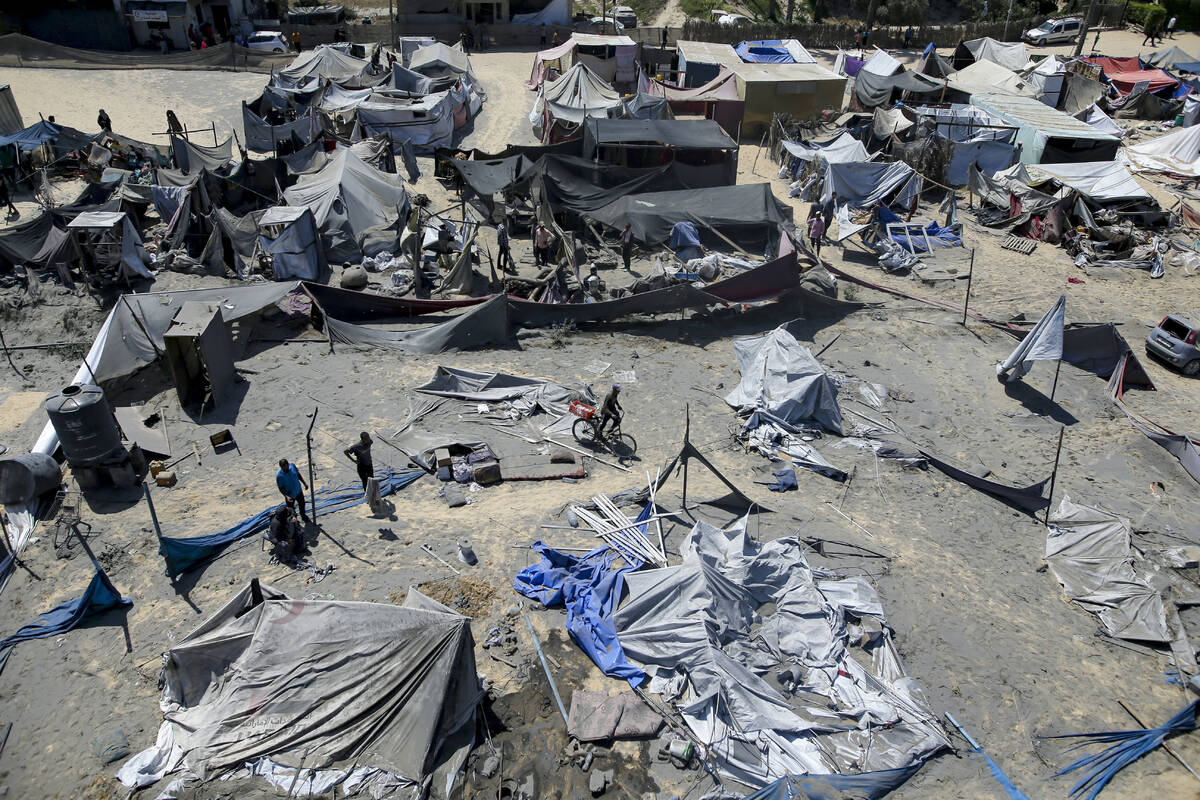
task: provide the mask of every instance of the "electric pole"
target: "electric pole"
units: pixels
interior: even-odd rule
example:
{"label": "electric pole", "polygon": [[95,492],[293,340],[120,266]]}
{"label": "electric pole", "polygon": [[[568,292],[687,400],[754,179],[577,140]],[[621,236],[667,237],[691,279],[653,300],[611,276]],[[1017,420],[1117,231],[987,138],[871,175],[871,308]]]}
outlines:
{"label": "electric pole", "polygon": [[1080,32],[1076,44],[1074,52],[1074,57],[1080,57],[1086,37],[1095,14],[1097,0],[1091,0],[1086,14],[1082,22]]}

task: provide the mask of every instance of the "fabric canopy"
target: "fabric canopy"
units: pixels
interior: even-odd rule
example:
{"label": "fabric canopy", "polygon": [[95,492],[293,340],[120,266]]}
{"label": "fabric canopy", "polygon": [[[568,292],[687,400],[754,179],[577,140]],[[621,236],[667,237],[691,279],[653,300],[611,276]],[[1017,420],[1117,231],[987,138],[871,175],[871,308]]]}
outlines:
{"label": "fabric canopy", "polygon": [[656,144],[667,148],[716,149],[736,149],[738,144],[713,120],[613,119],[593,119],[586,120],[584,128],[583,158],[591,158],[596,148],[600,146],[625,143]]}
{"label": "fabric canopy", "polygon": [[580,61],[555,80],[542,84],[529,117],[535,133],[544,141],[550,141],[555,122],[566,123],[572,131],[582,124],[587,117],[608,117],[611,110],[621,107],[622,97],[615,90],[585,64]]}
{"label": "fabric canopy", "polygon": [[844,132],[832,141],[822,145],[807,145],[803,143],[787,141],[782,142],[783,147],[792,155],[808,162],[819,157],[829,163],[865,162],[872,158],[862,143],[848,132]]}
{"label": "fabric canopy", "polygon": [[870,108],[888,104],[894,91],[905,91],[923,94],[942,91],[944,83],[938,79],[914,72],[904,71],[887,76],[881,76],[867,72],[864,67],[855,80],[855,95],[863,107]]}
{"label": "fabric canopy", "polygon": [[1003,42],[987,37],[962,42],[962,47],[969,51],[976,61],[987,60],[1013,71],[1017,71],[1023,69],[1029,60],[1026,45],[1021,42]]}
{"label": "fabric canopy", "polygon": [[889,196],[903,186],[914,174],[912,167],[902,161],[888,163],[878,162],[829,163],[826,170],[822,200],[829,200],[835,192],[838,196],[838,205],[869,206]]}
{"label": "fabric canopy", "polygon": [[1154,139],[1137,144],[1124,146],[1122,156],[1135,171],[1160,172],[1200,177],[1200,125],[1184,128]]}
{"label": "fabric canopy", "polygon": [[295,86],[300,85],[313,78],[324,79],[340,83],[346,83],[365,76],[370,68],[370,61],[355,58],[336,48],[326,45],[319,45],[312,50],[299,54],[288,67],[275,73],[274,79],[281,84]]}
{"label": "fabric canopy", "polygon": [[417,50],[413,55],[408,65],[410,71],[429,76],[438,76],[448,73],[467,74],[472,72],[470,62],[465,52],[458,48],[439,43],[435,43]]}
{"label": "fabric canopy", "polygon": [[402,177],[394,174],[381,172],[368,164],[350,149],[345,149],[318,172],[302,176],[296,184],[283,194],[286,205],[307,207],[312,211],[324,241],[327,258],[331,261],[361,260],[363,239],[370,229],[395,225],[407,212],[409,202]]}
{"label": "fabric canopy", "polygon": [[1027,173],[1035,182],[1044,177],[1052,178],[1090,198],[1099,202],[1107,202],[1130,199],[1150,199],[1151,195],[1139,184],[1122,164],[1114,162],[1082,162],[1071,163],[1026,165]]}
{"label": "fabric canopy", "polygon": [[592,218],[614,229],[620,229],[628,222],[637,241],[650,245],[657,245],[668,241],[674,223],[682,221],[701,222],[705,229],[716,229],[748,250],[762,250],[778,241],[780,228],[792,226],[792,209],[774,197],[769,184],[748,184],[742,185],[687,191],[678,191],[628,195],[590,213]]}
{"label": "fabric canopy", "polygon": [[[345,792],[369,778],[377,788],[426,782],[439,764],[466,755],[455,751],[467,744],[481,696],[469,620],[410,590],[404,605],[341,601],[291,599],[270,585],[246,585],[228,603],[167,651],[160,704],[164,718],[156,746],[132,758],[117,774],[129,786],[145,786],[169,774],[207,781],[263,759],[295,769],[316,770],[340,768]],[[457,742],[460,732],[468,733],[466,742]]]}
{"label": "fabric canopy", "polygon": [[1172,46],[1153,52],[1146,56],[1140,57],[1143,62],[1149,65],[1162,68],[1170,68],[1177,67],[1179,63],[1190,63],[1195,62],[1199,59],[1188,54],[1177,46]]}
{"label": "fabric canopy", "polygon": [[1076,116],[1100,132],[1119,137],[1124,137],[1124,130],[1097,105],[1093,104]]}

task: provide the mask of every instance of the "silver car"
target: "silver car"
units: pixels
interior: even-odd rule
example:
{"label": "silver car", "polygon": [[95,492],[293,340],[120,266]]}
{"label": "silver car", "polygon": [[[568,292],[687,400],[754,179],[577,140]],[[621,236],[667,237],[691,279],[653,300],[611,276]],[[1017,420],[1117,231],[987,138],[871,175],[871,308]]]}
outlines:
{"label": "silver car", "polygon": [[1071,43],[1075,41],[1081,32],[1081,21],[1076,18],[1055,20],[1047,20],[1038,27],[1025,31],[1021,36],[1027,43],[1035,45],[1046,45],[1058,43]]}
{"label": "silver car", "polygon": [[248,37],[246,41],[246,47],[252,50],[275,53],[283,53],[290,49],[289,45],[284,39],[282,33],[275,31],[259,31]]}
{"label": "silver car", "polygon": [[1190,376],[1200,375],[1200,350],[1197,346],[1197,332],[1200,326],[1177,314],[1168,314],[1146,339],[1146,348],[1148,353],[1161,359],[1180,369],[1183,374]]}

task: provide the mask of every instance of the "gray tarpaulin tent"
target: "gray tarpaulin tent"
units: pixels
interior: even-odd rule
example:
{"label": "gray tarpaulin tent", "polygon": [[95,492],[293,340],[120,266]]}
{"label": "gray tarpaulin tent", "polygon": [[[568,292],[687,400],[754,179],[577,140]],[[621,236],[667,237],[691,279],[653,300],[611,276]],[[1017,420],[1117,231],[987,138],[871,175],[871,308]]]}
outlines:
{"label": "gray tarpaulin tent", "polygon": [[258,220],[258,242],[262,250],[272,256],[273,270],[277,280],[295,279],[321,281],[326,279],[327,265],[324,251],[312,212],[304,207],[277,206],[267,209]]}
{"label": "gray tarpaulin tent", "polygon": [[413,53],[408,65],[408,70],[432,78],[463,75],[472,73],[468,56],[460,47],[434,43]]}
{"label": "gray tarpaulin tent", "polygon": [[214,173],[229,163],[232,159],[232,137],[224,142],[210,147],[196,144],[180,137],[171,136],[170,141],[177,168],[187,174],[194,174],[203,169]]}
{"label": "gray tarpaulin tent", "polygon": [[783,326],[760,336],[735,339],[733,345],[741,378],[739,384],[725,397],[725,401],[741,413],[748,414],[762,409],[791,425],[815,423],[839,435],[843,433],[842,416],[837,401],[837,387],[820,364],[805,347],[798,343],[792,334]]}
{"label": "gray tarpaulin tent", "polygon": [[736,181],[738,146],[714,120],[606,119],[587,118],[584,123],[582,158],[629,167],[658,166],[667,161],[678,161],[696,169],[714,172],[714,178],[707,181],[705,185],[733,185]]}
{"label": "gray tarpaulin tent", "polygon": [[425,796],[426,782],[438,768],[450,763],[447,790],[471,743],[480,690],[469,620],[410,589],[404,606],[362,602],[293,600],[274,588],[253,582],[166,653],[161,703],[164,719],[156,745],[129,760],[117,775],[129,786],[145,786],[167,775],[206,781],[247,767],[264,776],[301,769],[303,784],[342,785],[344,792],[409,785],[405,797]]}
{"label": "gray tarpaulin tent", "polygon": [[93,263],[100,267],[113,269],[117,274],[127,278],[153,278],[146,264],[148,258],[139,233],[125,212],[83,212],[67,225],[68,230],[81,232],[91,240],[91,244],[80,247],[90,251]]}
{"label": "gray tarpaulin tent", "polygon": [[407,215],[409,201],[401,176],[381,172],[365,162],[350,148],[339,152],[336,157],[318,172],[302,176],[298,182],[284,193],[284,199],[289,206],[306,206],[312,211],[322,235],[327,258],[332,261],[362,260],[364,237],[370,230],[394,225]]}
{"label": "gray tarpaulin tent", "polygon": [[748,184],[725,187],[628,195],[591,212],[587,215],[605,225],[619,230],[629,221],[636,240],[650,246],[668,242],[674,223],[685,221],[696,223],[702,241],[708,246],[724,248],[729,246],[709,229],[715,229],[750,252],[765,252],[778,244],[781,229],[792,228],[792,209],[774,197],[769,184]]}
{"label": "gray tarpaulin tent", "polygon": [[299,54],[288,67],[274,73],[272,79],[274,84],[288,88],[300,88],[317,82],[321,79],[337,82],[348,88],[361,88],[350,84],[365,78],[370,68],[370,62],[355,58],[329,45],[320,45],[312,50]]}
{"label": "gray tarpaulin tent", "polygon": [[622,106],[622,99],[619,93],[581,61],[553,81],[548,81],[538,86],[538,95],[528,118],[534,132],[544,144],[565,140],[575,134],[587,117],[606,118]]}
{"label": "gray tarpaulin tent", "polygon": [[[322,118],[313,107],[296,109],[294,103],[287,98],[270,91],[266,91],[251,103],[242,102],[242,111],[245,145],[248,150],[261,153],[272,153],[276,151],[280,142],[291,143],[294,135],[297,140],[306,144],[312,142],[322,130]],[[271,123],[272,108],[284,115],[290,109],[298,113],[294,120]]]}
{"label": "gray tarpaulin tent", "polygon": [[407,352],[430,354],[472,349],[490,345],[503,345],[510,342],[508,302],[504,295],[498,295],[445,322],[413,330],[389,330],[341,321],[327,315],[325,321],[329,335],[336,341],[350,344],[399,350]]}
{"label": "gray tarpaulin tent", "polygon": [[[687,726],[708,748],[721,774],[750,786],[758,787],[787,774],[855,774],[893,769],[903,772],[892,788],[912,773],[902,769],[916,766],[949,745],[915,681],[905,674],[877,593],[864,577],[833,579],[808,566],[801,541],[787,537],[762,544],[749,538],[747,515],[725,530],[699,521],[681,544],[682,564],[625,574],[628,596],[613,618],[624,654],[647,670],[650,692],[672,694]],[[786,671],[800,667],[804,677],[793,679],[802,690],[786,698],[776,686],[792,682]],[[759,622],[758,613],[767,604],[775,610]]]}
{"label": "gray tarpaulin tent", "polygon": [[12,94],[9,84],[0,84],[0,135],[8,135],[18,132],[25,127],[20,113]]}
{"label": "gray tarpaulin tent", "polygon": [[1027,46],[1021,42],[1001,42],[990,37],[983,37],[977,39],[961,42],[954,53],[954,64],[957,70],[977,61],[984,60],[997,64],[1013,71],[1019,71],[1025,67],[1029,60]]}

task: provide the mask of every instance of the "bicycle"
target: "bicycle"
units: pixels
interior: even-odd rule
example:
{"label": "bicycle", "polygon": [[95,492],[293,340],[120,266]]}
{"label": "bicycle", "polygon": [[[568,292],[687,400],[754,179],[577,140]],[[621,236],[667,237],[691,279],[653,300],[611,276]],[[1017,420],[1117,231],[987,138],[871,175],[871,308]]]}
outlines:
{"label": "bicycle", "polygon": [[597,414],[597,407],[578,401],[572,401],[568,407],[568,411],[577,418],[572,426],[572,434],[581,445],[603,446],[619,458],[631,458],[636,451],[637,445],[633,436],[622,432],[619,419],[615,421],[615,425],[606,432],[601,430],[601,416]]}

